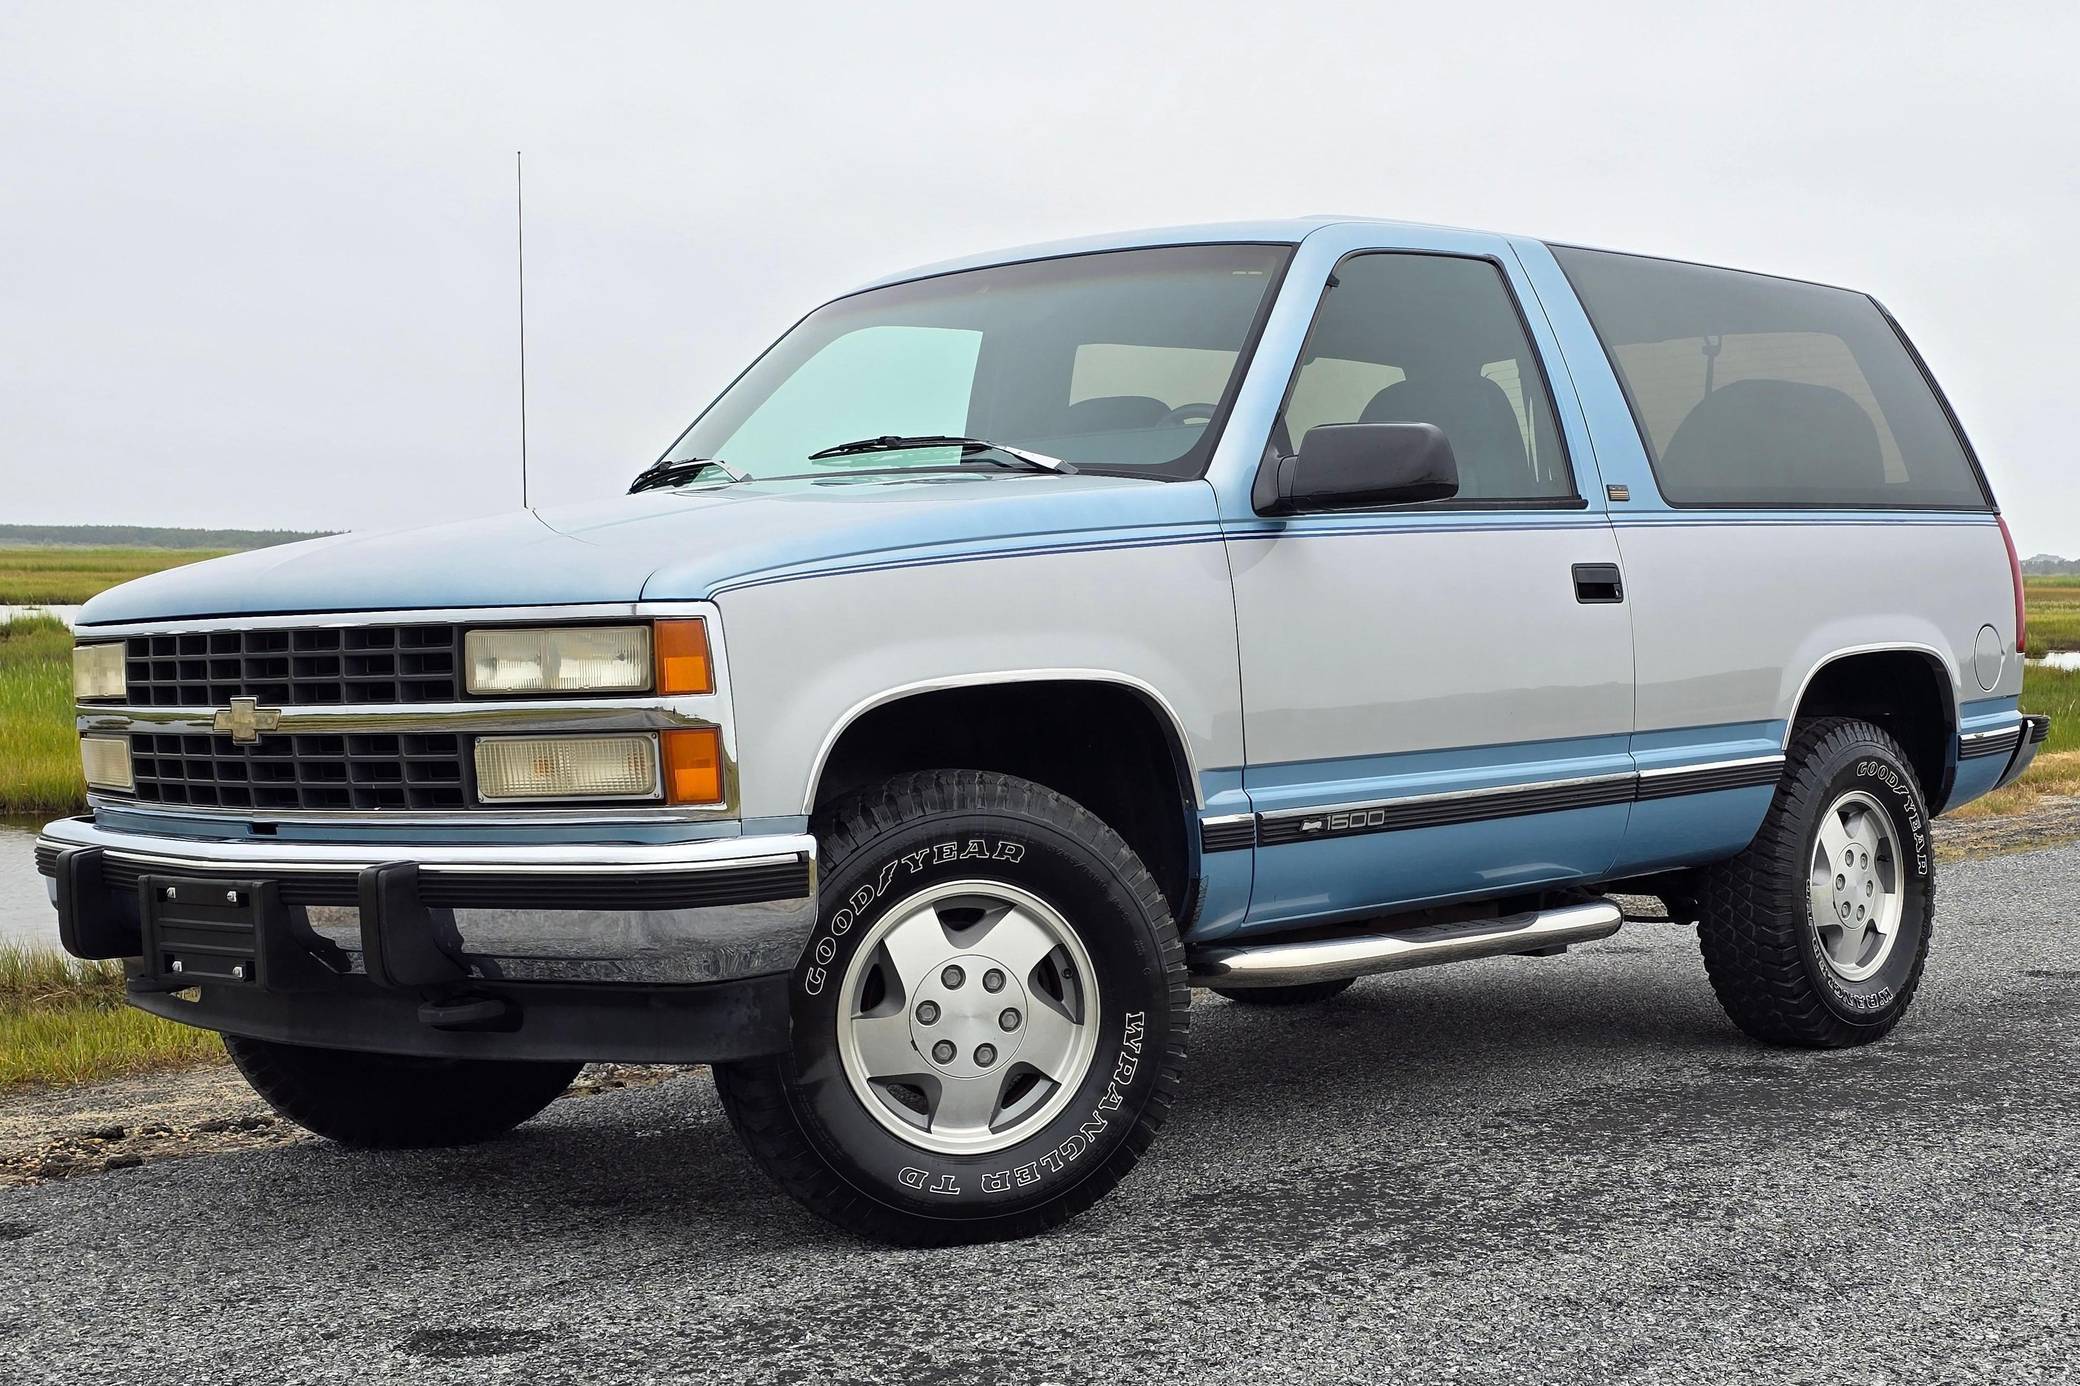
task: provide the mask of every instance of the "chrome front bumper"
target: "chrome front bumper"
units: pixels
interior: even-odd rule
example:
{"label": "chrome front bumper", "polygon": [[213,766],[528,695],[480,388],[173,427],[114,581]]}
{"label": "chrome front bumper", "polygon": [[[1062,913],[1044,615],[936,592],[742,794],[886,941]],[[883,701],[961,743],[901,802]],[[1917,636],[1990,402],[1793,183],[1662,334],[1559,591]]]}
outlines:
{"label": "chrome front bumper", "polygon": [[[721,838],[673,843],[445,843],[401,844],[181,838],[113,830],[84,817],[49,823],[36,844],[38,868],[50,878],[69,948],[77,937],[96,938],[86,951],[106,957],[141,957],[139,882],[145,876],[267,884],[279,900],[283,929],[345,977],[367,973],[365,938],[377,925],[370,887],[377,876],[388,876],[386,900],[407,891],[406,925],[471,979],[494,982],[667,986],[717,982],[791,972],[813,931],[816,917],[816,843],[808,834]],[[91,872],[85,887],[68,893],[59,883]]]}

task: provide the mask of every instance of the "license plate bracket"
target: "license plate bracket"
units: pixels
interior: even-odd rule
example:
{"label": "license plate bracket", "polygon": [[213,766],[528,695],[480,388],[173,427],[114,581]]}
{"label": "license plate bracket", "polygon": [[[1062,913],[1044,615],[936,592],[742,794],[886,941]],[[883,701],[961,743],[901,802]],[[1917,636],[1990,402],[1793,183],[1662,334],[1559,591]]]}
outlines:
{"label": "license plate bracket", "polygon": [[163,986],[178,988],[203,985],[267,986],[264,940],[267,928],[279,915],[278,893],[268,882],[145,875],[138,882],[141,937],[145,967]]}

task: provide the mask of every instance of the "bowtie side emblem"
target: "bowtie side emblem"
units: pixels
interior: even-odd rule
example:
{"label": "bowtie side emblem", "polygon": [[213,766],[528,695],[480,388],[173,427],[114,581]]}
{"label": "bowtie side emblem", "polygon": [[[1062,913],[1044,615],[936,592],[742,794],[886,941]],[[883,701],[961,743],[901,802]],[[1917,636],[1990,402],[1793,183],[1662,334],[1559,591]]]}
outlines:
{"label": "bowtie side emblem", "polygon": [[260,707],[255,697],[238,697],[232,699],[228,708],[217,710],[213,720],[214,731],[228,733],[234,744],[249,745],[257,743],[261,732],[275,731],[281,725],[282,713],[281,709]]}

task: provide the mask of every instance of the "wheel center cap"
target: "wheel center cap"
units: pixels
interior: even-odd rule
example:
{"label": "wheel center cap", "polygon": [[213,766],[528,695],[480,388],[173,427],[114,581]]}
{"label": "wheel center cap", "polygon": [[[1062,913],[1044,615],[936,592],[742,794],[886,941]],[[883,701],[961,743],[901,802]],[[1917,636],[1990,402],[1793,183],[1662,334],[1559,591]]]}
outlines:
{"label": "wheel center cap", "polygon": [[1030,1014],[1030,1000],[1022,981],[1004,964],[980,953],[960,953],[947,956],[914,988],[908,1000],[910,1029],[915,1047],[934,1071],[953,1078],[970,1078],[1001,1071],[1017,1052]]}

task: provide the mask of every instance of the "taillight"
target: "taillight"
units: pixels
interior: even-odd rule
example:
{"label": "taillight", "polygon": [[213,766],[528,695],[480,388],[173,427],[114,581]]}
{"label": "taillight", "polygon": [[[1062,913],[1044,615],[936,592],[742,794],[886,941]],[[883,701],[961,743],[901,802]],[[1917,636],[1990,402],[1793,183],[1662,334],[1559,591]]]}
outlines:
{"label": "taillight", "polygon": [[2004,517],[1998,517],[1999,528],[2006,550],[2010,569],[2014,600],[2015,632],[2015,648],[2018,653],[2026,653],[2027,621],[2024,582],[2017,550]]}

